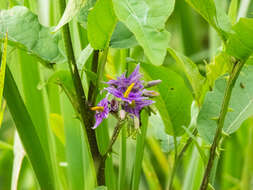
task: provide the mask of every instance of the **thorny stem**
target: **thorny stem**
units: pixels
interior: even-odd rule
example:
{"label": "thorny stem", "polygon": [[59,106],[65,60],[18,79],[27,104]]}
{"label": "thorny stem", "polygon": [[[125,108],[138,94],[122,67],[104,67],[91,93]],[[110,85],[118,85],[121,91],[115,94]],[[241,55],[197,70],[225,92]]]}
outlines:
{"label": "thorny stem", "polygon": [[[100,160],[101,156],[99,152],[94,130],[92,130],[92,126],[94,122],[93,115],[89,108],[83,88],[81,80],[74,55],[74,52],[71,40],[71,37],[69,24],[66,24],[63,28],[63,36],[69,67],[73,81],[76,93],[79,106],[77,111],[80,113],[80,119],[86,130],[89,143],[92,156],[94,161]],[[66,4],[65,0],[60,0],[60,6],[61,14],[63,14],[66,6]]]}
{"label": "thorny stem", "polygon": [[216,154],[216,150],[220,142],[222,135],[222,129],[224,125],[225,118],[227,113],[230,100],[233,88],[241,70],[245,62],[246,61],[237,61],[235,64],[231,74],[228,81],[222,105],[219,118],[217,122],[217,128],[213,143],[210,150],[209,158],[207,166],[205,170],[204,176],[202,182],[200,189],[201,190],[206,190],[208,186],[210,176],[214,162]]}
{"label": "thorny stem", "polygon": [[[173,165],[171,177],[170,179],[169,190],[172,190],[173,188],[173,182],[177,169],[182,158],[185,152],[192,142],[193,138],[192,140],[192,137],[189,137],[186,143],[180,152],[175,159],[174,165]],[[194,129],[193,134],[193,136],[196,136],[198,132],[197,129]]]}
{"label": "thorny stem", "polygon": [[105,185],[105,174],[104,176],[105,170],[105,163],[106,159],[111,152],[112,152],[112,148],[117,139],[124,122],[124,120],[118,120],[118,121],[114,129],[113,134],[111,138],[110,143],[106,152],[103,156],[101,160],[97,176],[98,181],[98,185]]}

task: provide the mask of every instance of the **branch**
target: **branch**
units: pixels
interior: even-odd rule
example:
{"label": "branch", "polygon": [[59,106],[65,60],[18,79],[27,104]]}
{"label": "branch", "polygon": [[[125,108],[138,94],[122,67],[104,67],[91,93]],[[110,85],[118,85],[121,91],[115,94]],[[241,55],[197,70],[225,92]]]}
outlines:
{"label": "branch", "polygon": [[229,78],[229,80],[227,84],[220,114],[217,124],[217,128],[213,143],[210,150],[209,158],[207,166],[205,170],[204,176],[202,182],[200,189],[201,190],[206,190],[208,186],[209,180],[209,179],[214,162],[215,159],[217,146],[219,145],[222,135],[222,129],[224,125],[225,118],[227,113],[230,100],[232,93],[233,88],[241,70],[245,62],[246,61],[239,61],[235,63],[233,70]]}
{"label": "branch", "polygon": [[[94,161],[99,160],[100,156],[101,157],[99,152],[95,135],[95,131],[92,128],[94,122],[93,113],[90,111],[88,103],[87,103],[81,80],[78,70],[78,69],[74,55],[74,52],[71,40],[71,37],[69,24],[66,24],[63,28],[63,36],[65,47],[66,50],[68,63],[75,89],[79,106],[77,111],[79,112],[81,117],[80,119],[83,125],[85,130],[86,130],[92,156],[94,160]],[[63,14],[66,7],[66,3],[65,0],[60,0],[60,6],[61,14]]]}

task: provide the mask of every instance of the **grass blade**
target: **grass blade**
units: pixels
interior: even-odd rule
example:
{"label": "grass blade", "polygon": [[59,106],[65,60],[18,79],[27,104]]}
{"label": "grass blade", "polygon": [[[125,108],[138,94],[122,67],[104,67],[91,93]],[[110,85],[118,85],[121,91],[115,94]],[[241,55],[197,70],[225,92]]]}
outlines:
{"label": "grass blade", "polygon": [[42,189],[54,189],[54,184],[52,174],[53,173],[48,164],[47,158],[43,148],[41,144],[34,125],[21,96],[19,92],[13,77],[7,65],[6,70],[5,84],[4,92],[4,96],[7,102],[7,104],[15,124],[23,145],[37,177],[39,183]]}
{"label": "grass blade", "polygon": [[144,152],[145,143],[146,135],[148,124],[148,113],[145,111],[144,110],[141,114],[141,120],[142,124],[141,129],[141,134],[138,134],[137,139],[136,152],[134,165],[133,169],[132,186],[131,190],[138,190],[139,188],[140,179],[142,163]]}
{"label": "grass blade", "polygon": [[18,184],[19,176],[21,169],[23,161],[25,155],[25,151],[24,150],[20,139],[16,131],[15,135],[14,146],[14,159],[12,173],[12,177],[11,190],[17,190]]}

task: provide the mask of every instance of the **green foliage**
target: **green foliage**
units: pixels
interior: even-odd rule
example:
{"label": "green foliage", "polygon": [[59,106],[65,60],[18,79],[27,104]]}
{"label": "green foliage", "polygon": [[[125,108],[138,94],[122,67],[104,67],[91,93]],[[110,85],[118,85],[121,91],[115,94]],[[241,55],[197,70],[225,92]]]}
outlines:
{"label": "green foliage", "polygon": [[247,18],[241,18],[238,23],[236,23],[233,27],[233,34],[232,34],[229,36],[226,48],[226,51],[231,55],[239,59],[245,60],[252,54],[253,50],[253,41],[251,35],[252,35],[253,27],[253,19]]}
{"label": "green foliage", "polygon": [[225,13],[221,6],[216,5],[215,1],[213,0],[186,0],[201,16],[208,21],[213,28],[214,26],[214,28],[224,41],[227,37],[231,30],[231,25],[228,17]]}
{"label": "green foliage", "polygon": [[94,49],[103,49],[109,46],[109,42],[115,26],[117,21],[116,17],[114,13],[111,0],[98,0],[93,9],[89,12],[88,17],[87,29],[88,31],[88,38],[91,45]]}
{"label": "green foliage", "polygon": [[183,79],[176,73],[169,69],[161,66],[160,67],[154,66],[150,64],[142,64],[141,66],[148,75],[154,80],[160,79],[162,82],[158,87],[158,89],[160,96],[156,98],[156,106],[160,114],[164,124],[166,132],[170,134],[178,136],[178,135],[182,135],[184,131],[181,126],[188,126],[190,122],[190,116],[191,106],[193,99],[192,95],[190,91],[186,86]]}
{"label": "green foliage", "polygon": [[131,189],[134,190],[138,190],[139,188],[140,179],[142,163],[143,158],[144,154],[145,140],[147,131],[148,123],[148,114],[146,111],[142,111],[141,116],[142,127],[141,130],[141,134],[138,134],[136,143],[136,147],[135,160],[133,168],[132,185]]}
{"label": "green foliage", "polygon": [[129,31],[129,30],[122,22],[118,22],[111,38],[110,45],[110,47],[115,48],[131,48],[137,45],[139,45],[138,44],[135,37],[133,33]]}
{"label": "green foliage", "polygon": [[126,0],[119,1],[113,0],[115,12],[119,20],[125,24],[131,32],[135,35],[136,39],[143,49],[146,55],[153,64],[160,65],[163,63],[166,54],[166,50],[168,46],[170,38],[170,34],[166,31],[165,27],[165,23],[168,18],[171,14],[173,10],[174,6],[174,0],[164,0],[150,1],[138,0],[130,2]]}
{"label": "green foliage", "polygon": [[[8,33],[6,33],[6,37],[4,39],[3,48],[3,52],[2,56],[0,53],[1,57],[1,61],[0,74],[0,107],[2,107],[2,100],[4,87],[5,75],[6,64],[7,58],[7,53],[8,37]],[[0,124],[1,126],[1,122]]]}
{"label": "green foliage", "polygon": [[54,189],[54,183],[52,175],[53,173],[49,165],[47,157],[48,157],[43,148],[35,127],[30,116],[20,95],[15,82],[10,71],[8,67],[6,69],[5,87],[4,90],[4,96],[7,102],[10,111],[15,122],[17,130],[22,141],[22,143],[27,153],[38,180],[41,188],[50,189]]}
{"label": "green foliage", "polygon": [[200,74],[198,69],[196,65],[188,58],[178,52],[177,52],[171,48],[168,49],[168,50],[172,56],[176,61],[179,66],[180,67],[181,67],[187,77],[188,81],[189,80],[193,90],[193,94],[195,95],[195,99],[199,102],[200,102],[207,89],[206,82],[205,78]]}
{"label": "green foliage", "polygon": [[[244,68],[235,85],[229,106],[229,107],[223,130],[225,133],[230,134],[236,131],[246,119],[253,115],[253,106],[251,97],[253,93],[251,86],[253,80],[252,76],[253,66],[248,66]],[[215,134],[216,128],[217,120],[219,116],[221,105],[222,103],[226,85],[226,77],[223,76],[216,81],[213,91],[207,93],[203,106],[199,114],[197,127],[200,134],[208,143],[212,142]]]}
{"label": "green foliage", "polygon": [[64,57],[59,47],[60,38],[58,34],[51,34],[50,29],[41,25],[38,20],[37,16],[30,11],[26,8],[21,6],[17,6],[9,10],[4,10],[0,12],[0,38],[4,38],[3,37],[7,31],[9,36],[8,38],[9,44],[22,49],[35,56],[47,66],[51,68],[51,64],[56,62],[63,61]]}
{"label": "green foliage", "polygon": [[[3,0],[0,4],[0,41],[1,49],[0,82],[0,190],[14,189],[73,190],[161,189],[205,190],[210,189],[222,190],[241,189],[250,189],[253,173],[252,152],[253,80],[253,42],[252,38],[253,26],[253,18],[241,18],[246,15],[251,16],[253,2],[249,0],[187,0],[183,1],[167,0],[55,0],[42,1],[22,0]],[[144,88],[136,89],[129,83],[121,89],[125,99],[126,91],[143,93],[140,97],[155,101],[154,105],[148,106],[141,110],[140,119],[127,111],[126,106],[132,109],[139,104],[138,100],[128,102],[107,93],[104,87],[108,87],[108,80],[117,79],[124,73],[128,77],[139,62]],[[91,129],[100,113],[105,111],[106,106],[95,105],[104,97],[108,97],[109,116],[95,129]],[[135,77],[131,82],[136,83]]]}
{"label": "green foliage", "polygon": [[59,22],[55,28],[54,27],[54,31],[57,31],[58,30],[63,26],[72,20],[75,15],[79,12],[81,8],[85,5],[86,1],[87,0],[69,0],[65,10]]}

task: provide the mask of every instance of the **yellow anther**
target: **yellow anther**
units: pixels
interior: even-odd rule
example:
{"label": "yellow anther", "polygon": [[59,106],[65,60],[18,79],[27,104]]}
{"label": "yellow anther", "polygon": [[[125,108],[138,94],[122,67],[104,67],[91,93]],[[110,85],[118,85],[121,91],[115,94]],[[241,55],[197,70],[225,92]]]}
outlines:
{"label": "yellow anther", "polygon": [[102,106],[94,106],[96,107],[91,107],[92,112],[93,111],[97,111],[101,112],[104,111],[104,107]]}
{"label": "yellow anther", "polygon": [[105,75],[108,80],[113,80],[115,79],[111,76],[107,74]]}
{"label": "yellow anther", "polygon": [[131,83],[131,84],[127,89],[124,94],[124,96],[126,99],[129,95],[131,91],[135,84],[136,83]]}

